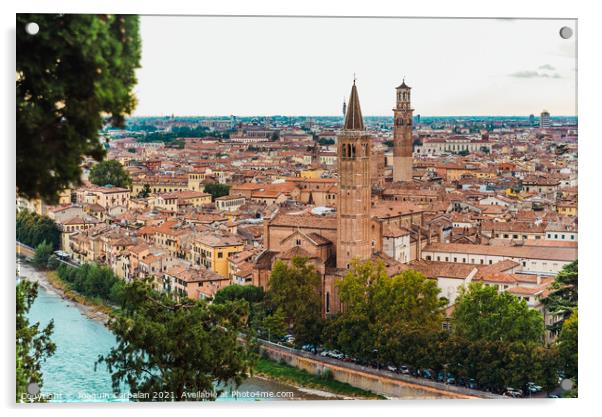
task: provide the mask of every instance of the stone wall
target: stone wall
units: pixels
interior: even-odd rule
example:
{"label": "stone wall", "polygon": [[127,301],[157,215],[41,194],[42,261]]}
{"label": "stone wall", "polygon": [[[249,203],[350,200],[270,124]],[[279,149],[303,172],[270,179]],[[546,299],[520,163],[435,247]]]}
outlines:
{"label": "stone wall", "polygon": [[272,360],[285,362],[290,365],[306,371],[315,375],[319,375],[330,370],[335,380],[388,397],[398,399],[452,399],[503,398],[500,396],[456,386],[452,386],[437,382],[365,367],[351,363],[343,362],[300,351],[265,341],[260,341],[260,349]]}

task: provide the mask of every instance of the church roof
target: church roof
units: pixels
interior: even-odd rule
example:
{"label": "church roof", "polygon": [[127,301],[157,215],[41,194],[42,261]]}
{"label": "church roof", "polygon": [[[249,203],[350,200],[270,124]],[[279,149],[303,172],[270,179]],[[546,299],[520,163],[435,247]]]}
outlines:
{"label": "church roof", "polygon": [[402,84],[395,88],[398,89],[402,88],[406,89],[410,89],[412,88],[407,85],[406,86],[405,80],[405,78],[402,82]]}
{"label": "church roof", "polygon": [[364,125],[360,106],[359,99],[356,86],[354,81],[351,92],[347,109],[345,120],[344,129],[347,130],[364,130]]}

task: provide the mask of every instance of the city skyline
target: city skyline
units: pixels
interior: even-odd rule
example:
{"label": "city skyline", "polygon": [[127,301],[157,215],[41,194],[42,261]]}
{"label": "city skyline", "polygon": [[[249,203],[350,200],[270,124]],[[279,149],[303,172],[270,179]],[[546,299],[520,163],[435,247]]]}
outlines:
{"label": "city skyline", "polygon": [[[547,110],[554,116],[576,116],[576,70],[575,63],[576,35],[566,41],[557,34],[560,27],[568,26],[577,31],[573,20],[450,19],[371,19],[322,18],[309,21],[303,18],[267,18],[164,16],[141,16],[142,58],[135,93],[139,102],[133,116],[221,116],[233,114],[241,117],[267,115],[300,116],[340,116],[348,85],[355,73],[362,93],[366,116],[390,116],[395,100],[394,88],[404,78],[413,89],[416,113],[425,116],[526,116]],[[327,36],[342,40],[332,45],[321,42]],[[204,44],[197,40],[210,35],[217,42]],[[445,33],[444,37],[426,36],[434,31]],[[165,78],[168,73],[178,73],[177,77]],[[234,33],[245,33],[244,41]],[[189,53],[197,47],[202,53]],[[487,35],[475,37],[474,32]],[[391,43],[399,48],[392,51]]]}

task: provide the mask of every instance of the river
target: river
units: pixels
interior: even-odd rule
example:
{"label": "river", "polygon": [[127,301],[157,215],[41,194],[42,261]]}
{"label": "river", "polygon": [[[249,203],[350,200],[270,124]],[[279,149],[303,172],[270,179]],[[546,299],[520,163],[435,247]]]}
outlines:
{"label": "river", "polygon": [[[54,320],[55,327],[52,339],[56,345],[56,352],[41,365],[44,378],[42,394],[46,396],[53,395],[51,402],[88,402],[129,401],[126,395],[119,397],[113,396],[110,374],[103,364],[95,371],[93,366],[99,355],[108,353],[116,341],[115,336],[101,323],[82,314],[75,304],[62,298],[48,286],[40,285],[38,295],[28,315],[30,323],[40,322],[41,326],[45,326],[50,320]],[[235,393],[224,393],[216,401],[237,401],[323,399],[330,397],[327,393],[299,388],[274,381],[252,377],[244,381]],[[39,273],[27,265],[21,265],[21,276],[32,277]]]}

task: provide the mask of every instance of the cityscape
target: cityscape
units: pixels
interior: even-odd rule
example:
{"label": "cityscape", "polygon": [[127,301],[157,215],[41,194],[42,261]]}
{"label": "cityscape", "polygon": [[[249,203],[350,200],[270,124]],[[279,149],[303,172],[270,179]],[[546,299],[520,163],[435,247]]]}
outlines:
{"label": "cityscape", "polygon": [[[69,88],[74,97],[50,97],[58,134],[34,127],[33,109],[44,108],[33,93],[36,73],[27,64],[36,38],[23,32],[17,40],[17,294],[29,294],[18,313],[17,345],[38,340],[37,359],[17,360],[17,402],[52,401],[137,401],[262,400],[514,398],[577,397],[578,119],[573,115],[557,115],[544,108],[533,108],[529,114],[452,116],[432,115],[415,104],[427,93],[412,83],[413,75],[401,67],[385,92],[391,112],[382,115],[365,105],[363,74],[339,74],[347,83],[339,102],[328,104],[340,114],[277,115],[273,114],[175,115],[168,110],[156,116],[132,114],[130,93],[95,111],[94,140],[85,134],[74,163],[40,157],[47,136],[70,158],[81,114],[73,109],[85,101]],[[119,38],[132,58],[131,67],[119,60],[123,74],[133,74],[139,60],[138,16],[48,15],[48,19],[64,19],[65,27],[101,23],[129,35]],[[18,15],[17,25],[41,19],[40,15]],[[40,322],[38,337],[26,331],[33,322]],[[57,74],[66,74],[55,56]],[[81,343],[66,342],[80,333]],[[25,336],[19,341],[20,317]],[[66,137],[64,123],[74,125]]]}

